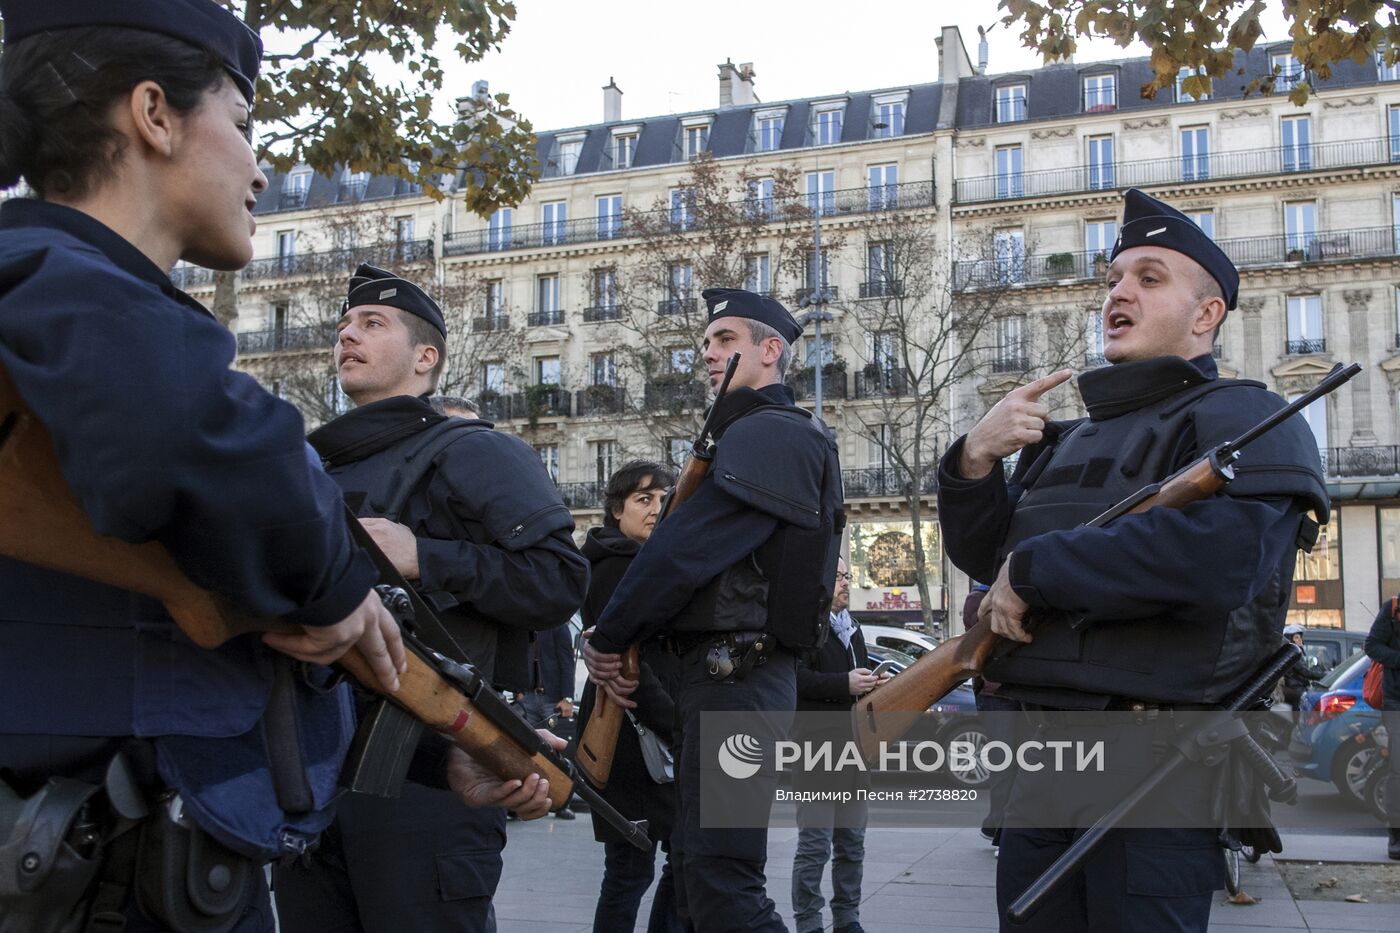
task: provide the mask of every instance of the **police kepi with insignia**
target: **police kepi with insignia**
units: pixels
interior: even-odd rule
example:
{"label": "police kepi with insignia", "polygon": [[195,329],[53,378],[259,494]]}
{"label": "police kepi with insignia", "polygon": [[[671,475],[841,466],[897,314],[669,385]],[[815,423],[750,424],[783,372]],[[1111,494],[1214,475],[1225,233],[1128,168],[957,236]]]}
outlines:
{"label": "police kepi with insignia", "polygon": [[[785,930],[764,888],[767,828],[724,829],[702,828],[699,726],[701,713],[781,711],[789,717],[796,704],[794,651],[817,645],[827,624],[843,516],[838,456],[832,435],[801,408],[782,381],[801,327],[777,301],[748,291],[716,288],[703,291],[709,314],[703,356],[712,390],[719,386],[731,354],[741,353],[729,391],[717,405],[713,467],[693,495],[658,524],[600,617],[584,656],[594,680],[613,694],[625,696],[636,684],[619,680],[620,652],[628,645],[666,631],[680,659],[678,781],[680,822],[672,840],[680,910],[698,932]],[[761,773],[747,789],[771,802],[777,773]]]}

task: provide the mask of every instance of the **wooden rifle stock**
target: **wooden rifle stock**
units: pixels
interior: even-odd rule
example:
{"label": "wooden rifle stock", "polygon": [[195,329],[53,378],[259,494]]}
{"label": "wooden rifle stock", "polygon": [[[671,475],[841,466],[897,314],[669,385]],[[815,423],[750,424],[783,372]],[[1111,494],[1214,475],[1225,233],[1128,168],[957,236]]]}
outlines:
{"label": "wooden rifle stock", "polygon": [[[867,761],[873,761],[883,743],[896,743],[931,705],[972,675],[979,674],[1004,640],[983,624],[966,633],[950,639],[923,655],[916,663],[858,701],[853,710],[855,740]],[[1179,509],[1218,493],[1234,479],[1233,465],[1246,445],[1291,417],[1316,399],[1332,391],[1360,372],[1359,364],[1338,365],[1318,385],[1236,439],[1214,449],[1161,482],[1146,486],[1085,524],[1091,527],[1101,527],[1122,515],[1139,513],[1158,507]]]}
{"label": "wooden rifle stock", "polygon": [[[0,369],[0,516],[0,555],[156,598],[162,602],[182,632],[202,648],[214,648],[239,635],[268,631],[300,632],[298,627],[240,612],[188,579],[160,543],[133,544],[98,534],[64,482],[47,429],[27,409],[7,373]],[[432,665],[410,650],[398,693],[384,693],[363,654],[353,647],[338,663],[369,689],[387,696],[454,743],[502,779],[524,779],[536,772],[548,780],[552,810],[565,807],[573,790],[573,780],[543,755],[528,753],[504,733]]]}
{"label": "wooden rifle stock", "polygon": [[[575,760],[580,771],[594,787],[600,790],[606,787],[614,760],[617,742],[625,715],[624,711],[605,690],[597,688],[592,711],[577,745]],[[639,675],[639,645],[633,644],[628,647],[622,657],[622,677],[635,681]]]}
{"label": "wooden rifle stock", "polygon": [[[602,688],[595,691],[594,706],[577,745],[576,765],[594,787],[602,790],[609,778],[624,712]],[[693,496],[710,470],[714,455],[709,439],[715,414],[728,389],[741,355],[736,352],[729,359],[713,405],[692,448],[691,454],[672,489],[664,499],[657,521],[661,521],[675,508]],[[631,645],[625,651],[622,660],[622,677],[636,681],[640,668],[639,645]]]}

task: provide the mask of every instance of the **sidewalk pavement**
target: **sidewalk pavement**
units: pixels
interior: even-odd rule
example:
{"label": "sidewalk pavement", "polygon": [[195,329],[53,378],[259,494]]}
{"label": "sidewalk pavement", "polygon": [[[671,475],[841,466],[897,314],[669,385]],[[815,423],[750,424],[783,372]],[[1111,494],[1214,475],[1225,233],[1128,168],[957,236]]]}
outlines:
{"label": "sidewalk pavement", "polygon": [[[975,829],[874,829],[867,833],[861,922],[872,933],[924,933],[931,929],[966,931],[997,930],[995,906],[995,859],[991,848]],[[495,901],[499,933],[585,933],[590,930],[602,872],[602,846],[593,840],[590,819],[584,813],[574,822],[560,822],[551,817],[527,823],[510,822],[504,871]],[[1217,896],[1211,924],[1211,933],[1260,933],[1278,931],[1310,931],[1314,933],[1392,933],[1400,929],[1400,904],[1364,904],[1293,899],[1272,857],[1264,857],[1257,865],[1241,864],[1242,887],[1260,902],[1249,906],[1228,905],[1223,890]],[[1286,834],[1284,859],[1311,861],[1384,861],[1385,836],[1380,829],[1374,835]],[[797,830],[781,827],[769,833],[768,892],[791,930],[790,879]],[[638,930],[644,930],[650,906],[650,893],[640,908]]]}

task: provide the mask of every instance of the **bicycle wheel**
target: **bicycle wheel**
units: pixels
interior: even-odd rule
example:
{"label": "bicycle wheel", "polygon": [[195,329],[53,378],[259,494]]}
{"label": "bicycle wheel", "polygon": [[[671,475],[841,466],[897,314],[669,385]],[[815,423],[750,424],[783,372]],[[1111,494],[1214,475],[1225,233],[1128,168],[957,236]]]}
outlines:
{"label": "bicycle wheel", "polygon": [[1234,896],[1240,894],[1240,855],[1238,851],[1227,847],[1224,852],[1226,865],[1225,886],[1229,895]]}

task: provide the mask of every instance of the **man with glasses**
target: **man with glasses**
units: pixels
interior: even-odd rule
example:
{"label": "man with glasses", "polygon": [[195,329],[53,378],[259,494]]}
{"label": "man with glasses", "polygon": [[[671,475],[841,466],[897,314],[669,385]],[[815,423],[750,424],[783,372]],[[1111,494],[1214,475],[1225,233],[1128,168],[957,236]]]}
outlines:
{"label": "man with glasses", "polygon": [[[833,891],[831,906],[835,933],[864,933],[859,918],[867,803],[854,797],[848,804],[825,799],[807,800],[800,796],[796,816],[799,832],[792,877],[792,900],[797,933],[813,933],[823,930],[821,880],[825,864],[830,859]],[[797,659],[798,713],[849,713],[856,699],[888,679],[889,675],[876,676],[870,669],[865,642],[857,622],[849,614],[851,575],[845,561],[839,559],[830,614],[830,635],[820,647]],[[847,716],[799,717],[799,740],[813,742],[830,741],[837,748],[851,739]],[[864,773],[852,770],[852,791],[865,786]],[[832,776],[823,774],[822,791],[834,789],[826,784]],[[807,772],[794,773],[794,780],[799,786]]]}

